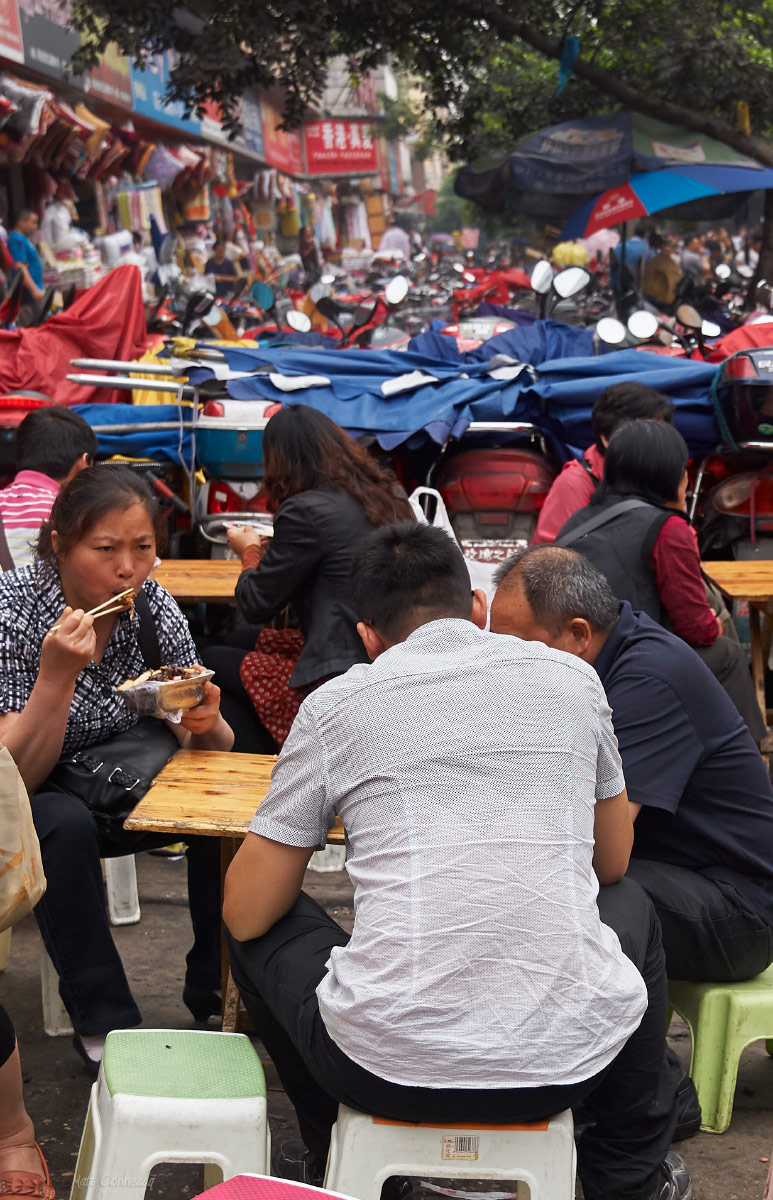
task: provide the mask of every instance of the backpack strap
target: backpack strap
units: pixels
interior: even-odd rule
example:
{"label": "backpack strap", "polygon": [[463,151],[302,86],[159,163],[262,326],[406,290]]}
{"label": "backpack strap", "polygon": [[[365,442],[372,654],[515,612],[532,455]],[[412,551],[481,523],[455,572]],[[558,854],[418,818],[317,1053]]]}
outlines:
{"label": "backpack strap", "polygon": [[134,604],[140,618],[138,633],[139,646],[146,667],[157,671],[161,666],[161,652],[156,627],[147,597],[141,588],[135,598]]}
{"label": "backpack strap", "polygon": [[674,515],[683,517],[686,522],[686,516],[678,510],[658,508],[646,533],[642,543],[642,563],[647,570],[652,570],[652,553],[658,537],[665,523]]}
{"label": "backpack strap", "polygon": [[565,533],[560,533],[554,544],[565,547],[570,547],[585,535],[613,521],[617,516],[640,507],[654,507],[645,501],[634,497],[630,497],[604,510],[598,511],[575,528]]}

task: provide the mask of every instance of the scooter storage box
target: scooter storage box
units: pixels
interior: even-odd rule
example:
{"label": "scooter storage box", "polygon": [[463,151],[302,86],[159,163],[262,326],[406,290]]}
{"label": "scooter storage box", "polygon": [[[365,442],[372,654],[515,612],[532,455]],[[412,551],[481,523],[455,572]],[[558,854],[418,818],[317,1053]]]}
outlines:
{"label": "scooter storage box", "polygon": [[[215,477],[236,479],[250,479],[263,476],[264,472],[262,442],[267,420],[265,412],[270,403],[242,401],[224,401],[217,404],[223,415],[201,415],[196,425],[197,463]],[[215,405],[207,405],[210,410]]]}
{"label": "scooter storage box", "polygon": [[739,352],[721,365],[717,380],[716,393],[717,401],[731,437],[739,444],[751,442],[773,442],[773,347]]}

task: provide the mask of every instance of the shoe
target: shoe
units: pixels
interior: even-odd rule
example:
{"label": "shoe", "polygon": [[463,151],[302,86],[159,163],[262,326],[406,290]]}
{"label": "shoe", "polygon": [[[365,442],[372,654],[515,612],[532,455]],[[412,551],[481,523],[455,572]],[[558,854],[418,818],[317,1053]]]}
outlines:
{"label": "shoe", "polygon": [[695,1086],[689,1075],[684,1075],[679,1083],[676,1094],[677,1123],[671,1140],[675,1142],[691,1138],[699,1132],[702,1118],[702,1113]]}
{"label": "shoe", "polygon": [[98,1077],[106,1037],[90,1037],[84,1038],[74,1032],[72,1042],[73,1047],[83,1060],[93,1079]]}
{"label": "shoe", "polygon": [[195,1021],[201,1024],[206,1024],[212,1016],[220,1016],[222,1009],[222,995],[220,990],[206,990],[194,988],[186,984],[183,990],[182,997],[185,1004],[193,1016]]}
{"label": "shoe", "polygon": [[272,1172],[274,1176],[316,1187],[322,1187],[326,1166],[326,1160],[322,1160],[313,1155],[300,1139],[285,1141],[272,1156]]}
{"label": "shoe", "polygon": [[15,1170],[0,1170],[0,1195],[7,1195],[38,1198],[36,1200],[54,1200],[55,1191],[51,1184],[49,1170],[39,1145],[35,1141],[35,1148],[37,1152],[41,1168],[41,1174]]}
{"label": "shoe", "polygon": [[669,1152],[660,1167],[661,1182],[647,1200],[692,1200],[693,1193],[691,1179],[687,1166],[679,1155],[673,1152]]}
{"label": "shoe", "polygon": [[382,1186],[381,1196],[380,1200],[405,1200],[413,1193],[413,1183],[409,1177],[395,1176],[387,1179]]}

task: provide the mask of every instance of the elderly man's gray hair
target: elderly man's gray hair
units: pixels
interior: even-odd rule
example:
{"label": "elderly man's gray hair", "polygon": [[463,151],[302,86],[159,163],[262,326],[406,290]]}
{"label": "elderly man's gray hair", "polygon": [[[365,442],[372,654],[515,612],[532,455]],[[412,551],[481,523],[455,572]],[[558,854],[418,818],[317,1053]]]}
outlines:
{"label": "elderly man's gray hair", "polygon": [[571,550],[551,545],[541,545],[514,552],[498,569],[494,577],[498,591],[519,583],[536,621],[552,634],[558,634],[568,621],[578,617],[585,618],[594,632],[609,632],[619,616],[619,605],[605,577],[583,556]]}

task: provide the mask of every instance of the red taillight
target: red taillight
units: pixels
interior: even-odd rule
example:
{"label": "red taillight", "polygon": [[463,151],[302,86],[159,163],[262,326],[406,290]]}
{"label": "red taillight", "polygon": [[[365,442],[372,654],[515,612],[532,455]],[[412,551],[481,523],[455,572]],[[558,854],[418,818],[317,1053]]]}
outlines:
{"label": "red taillight", "polygon": [[207,507],[209,513],[216,514],[243,511],[243,500],[229,485],[220,481],[210,484]]}
{"label": "red taillight", "polygon": [[773,477],[769,474],[733,476],[719,485],[711,494],[711,502],[719,512],[737,516],[773,517]]}
{"label": "red taillight", "polygon": [[267,407],[264,412],[264,418],[269,419],[282,409],[282,405],[280,401]]}
{"label": "red taillight", "polygon": [[225,414],[224,404],[220,401],[216,400],[210,400],[205,403],[203,410],[203,415],[215,417],[223,417]]}
{"label": "red taillight", "polygon": [[727,361],[722,370],[722,375],[724,379],[758,378],[758,373],[752,359],[746,355],[742,354]]}

